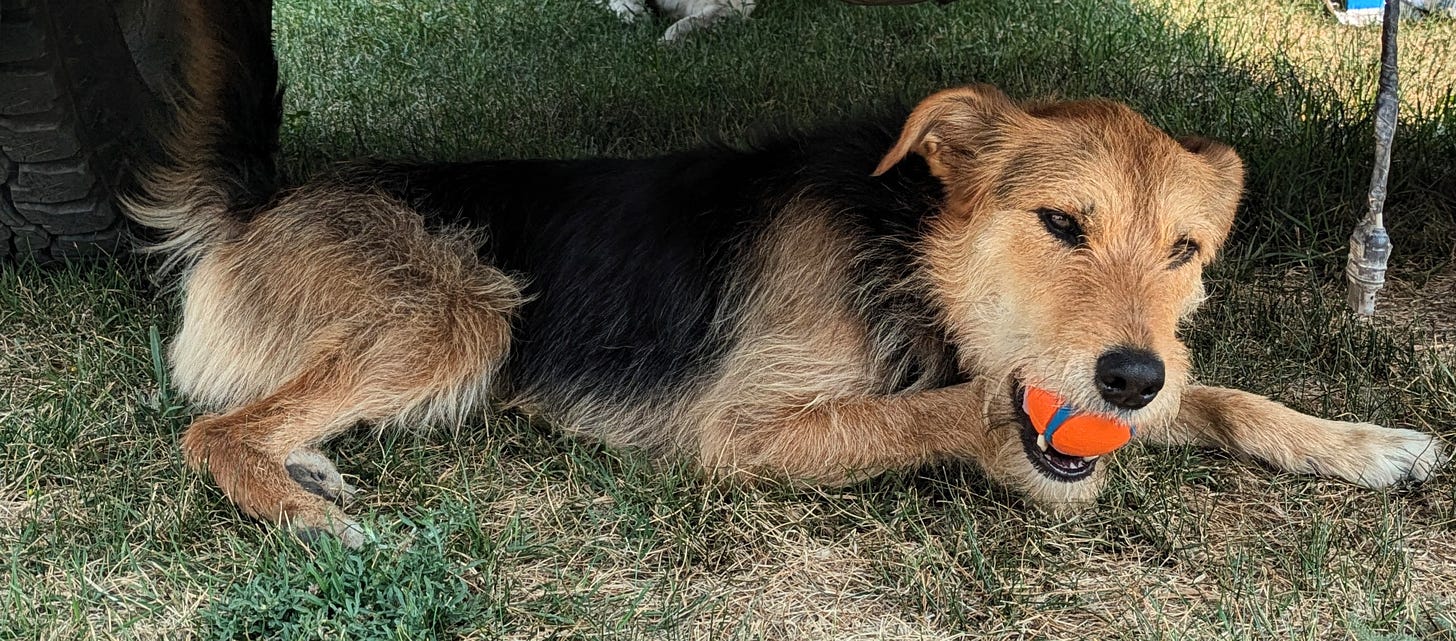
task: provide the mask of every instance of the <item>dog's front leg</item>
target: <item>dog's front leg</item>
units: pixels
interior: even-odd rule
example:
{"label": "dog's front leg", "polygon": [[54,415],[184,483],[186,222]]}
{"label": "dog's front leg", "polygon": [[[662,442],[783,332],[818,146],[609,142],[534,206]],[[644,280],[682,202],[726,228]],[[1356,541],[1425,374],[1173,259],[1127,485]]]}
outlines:
{"label": "dog's front leg", "polygon": [[717,475],[764,477],[827,484],[840,484],[893,469],[909,468],[934,460],[950,458],[982,459],[991,445],[984,404],[989,383],[980,379],[959,385],[914,393],[733,407],[707,421],[699,437],[699,459],[704,468]]}
{"label": "dog's front leg", "polygon": [[1190,444],[1222,448],[1240,456],[1259,460],[1283,471],[1336,477],[1374,489],[1409,480],[1424,481],[1447,460],[1446,447],[1432,436],[1412,430],[1385,428],[1373,424],[1332,421],[1306,415],[1255,394],[1226,388],[1191,386],[1184,393],[1177,419],[1170,425],[1160,429],[1140,429],[1139,436],[1146,440],[1171,444]]}

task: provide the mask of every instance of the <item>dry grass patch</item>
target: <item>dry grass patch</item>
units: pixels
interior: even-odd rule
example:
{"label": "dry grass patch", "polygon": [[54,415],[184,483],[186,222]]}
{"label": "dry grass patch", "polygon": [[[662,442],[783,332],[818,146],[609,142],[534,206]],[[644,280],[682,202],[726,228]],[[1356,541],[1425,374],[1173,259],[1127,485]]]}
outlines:
{"label": "dry grass patch", "polygon": [[[1202,30],[1231,55],[1270,71],[1285,65],[1292,66],[1307,84],[1332,88],[1357,112],[1374,101],[1379,64],[1380,31],[1378,27],[1355,28],[1340,26],[1319,0],[1254,0],[1236,3],[1214,0],[1136,0],[1135,4],[1156,9],[1178,27]],[[1456,64],[1456,20],[1439,16],[1417,21],[1403,21],[1399,32],[1402,117],[1426,117],[1443,108],[1451,108],[1455,104]],[[1404,15],[1414,15],[1408,7]]]}

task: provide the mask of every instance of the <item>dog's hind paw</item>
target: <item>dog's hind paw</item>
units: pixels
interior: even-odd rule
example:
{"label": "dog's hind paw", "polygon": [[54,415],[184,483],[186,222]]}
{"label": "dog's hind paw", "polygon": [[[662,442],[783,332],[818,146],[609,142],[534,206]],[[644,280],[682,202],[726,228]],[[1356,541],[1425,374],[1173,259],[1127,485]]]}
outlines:
{"label": "dog's hind paw", "polygon": [[1336,475],[1369,488],[1383,488],[1405,482],[1424,482],[1450,460],[1450,454],[1446,445],[1431,435],[1407,429],[1383,428],[1372,425],[1361,425],[1362,431],[1366,431],[1369,441],[1365,446],[1368,457],[1362,469],[1336,470]]}
{"label": "dog's hind paw", "polygon": [[352,501],[357,491],[356,487],[347,483],[330,460],[318,451],[310,449],[299,449],[290,454],[285,462],[285,468],[292,479],[307,492],[341,505],[346,505]]}
{"label": "dog's hind paw", "polygon": [[332,536],[338,540],[345,548],[356,549],[363,547],[367,539],[364,529],[360,524],[353,520],[333,512],[325,522],[316,524],[295,523],[290,528],[292,534],[308,545],[315,545],[325,538]]}

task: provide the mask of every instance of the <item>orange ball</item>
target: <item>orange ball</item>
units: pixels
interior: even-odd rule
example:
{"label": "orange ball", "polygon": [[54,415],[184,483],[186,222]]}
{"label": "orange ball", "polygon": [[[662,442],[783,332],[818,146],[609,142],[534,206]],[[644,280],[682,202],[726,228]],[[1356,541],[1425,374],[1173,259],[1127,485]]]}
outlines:
{"label": "orange ball", "polygon": [[1037,388],[1028,387],[1025,391],[1023,409],[1030,418],[1033,428],[1044,437],[1052,448],[1065,455],[1086,457],[1099,456],[1112,452],[1129,442],[1134,432],[1134,427],[1115,418],[1092,414],[1078,414],[1060,398],[1051,392]]}

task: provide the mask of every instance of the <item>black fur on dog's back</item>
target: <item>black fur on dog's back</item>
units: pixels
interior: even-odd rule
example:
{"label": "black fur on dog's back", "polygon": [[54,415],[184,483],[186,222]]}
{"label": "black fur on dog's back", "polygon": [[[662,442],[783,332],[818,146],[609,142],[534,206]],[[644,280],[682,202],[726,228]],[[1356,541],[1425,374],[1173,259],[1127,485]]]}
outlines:
{"label": "black fur on dog's back", "polygon": [[893,143],[899,118],[869,120],[807,134],[781,135],[746,150],[716,146],[645,159],[544,160],[372,165],[344,179],[360,187],[380,188],[404,200],[436,226],[464,225],[486,229],[485,260],[520,278],[532,300],[521,311],[506,380],[518,389],[566,388],[617,403],[655,395],[686,385],[702,384],[732,345],[731,317],[739,313],[728,291],[752,268],[753,254],[784,209],[806,199],[826,204],[834,211],[833,227],[854,244],[855,286],[844,292],[886,355],[885,390],[902,388],[930,374],[943,384],[954,378],[953,360],[932,316],[934,310],[916,284],[916,244],[927,216],[938,210],[941,187],[922,163],[908,162],[880,179],[869,176],[882,154]]}

